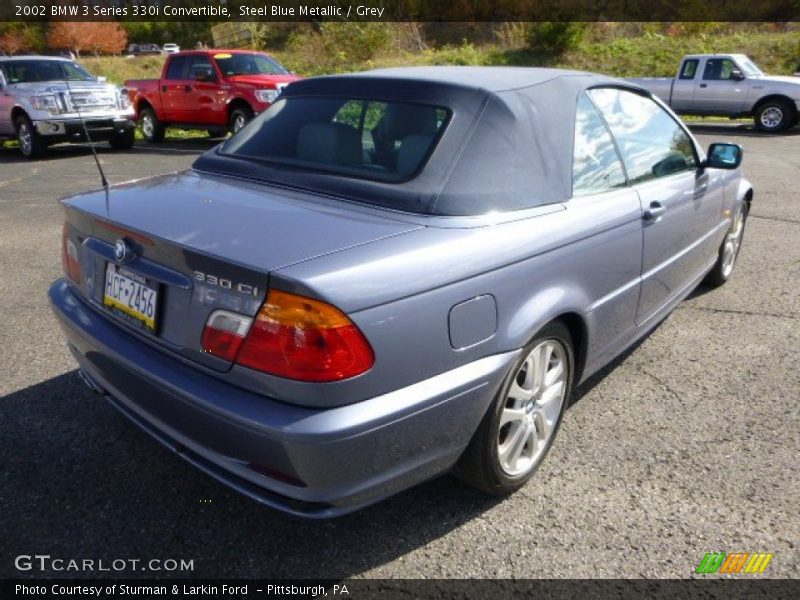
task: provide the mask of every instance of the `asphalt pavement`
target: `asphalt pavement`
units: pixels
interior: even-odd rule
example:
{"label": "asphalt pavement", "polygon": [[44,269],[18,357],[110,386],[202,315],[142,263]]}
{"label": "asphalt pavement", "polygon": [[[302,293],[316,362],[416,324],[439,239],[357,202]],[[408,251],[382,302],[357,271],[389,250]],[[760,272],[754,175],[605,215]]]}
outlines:
{"label": "asphalt pavement", "polygon": [[[58,147],[44,161],[26,161],[10,148],[0,152],[0,577],[40,576],[343,577],[495,578],[500,577],[689,577],[707,552],[768,552],[774,555],[764,576],[799,578],[800,361],[800,127],[787,135],[765,136],[741,126],[705,125],[694,128],[703,144],[728,139],[745,147],[744,171],[757,190],[736,273],[723,289],[699,289],[645,340],[578,390],[550,455],[533,481],[506,500],[487,498],[448,476],[426,483],[368,509],[331,521],[307,521],[272,511],[223,487],[163,448],[84,387],[45,297],[49,284],[61,275],[60,249],[62,217],[58,196],[100,186],[93,158],[87,147]],[[199,139],[136,146],[126,153],[100,149],[100,158],[112,183],[186,168],[214,142]],[[181,559],[194,561],[192,572],[18,572],[15,556],[41,553],[66,559]]]}

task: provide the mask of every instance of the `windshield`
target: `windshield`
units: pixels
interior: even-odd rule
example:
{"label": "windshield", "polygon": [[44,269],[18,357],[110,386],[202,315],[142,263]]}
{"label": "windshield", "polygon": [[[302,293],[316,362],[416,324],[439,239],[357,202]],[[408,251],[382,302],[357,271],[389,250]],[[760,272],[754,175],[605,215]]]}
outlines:
{"label": "windshield", "polygon": [[274,60],[267,56],[262,54],[236,54],[223,53],[214,55],[214,57],[220,70],[224,76],[247,75],[285,75],[290,73],[286,69]]}
{"label": "windshield", "polygon": [[441,107],[366,99],[323,97],[290,97],[279,100],[249,125],[223,145],[220,152],[227,155],[277,163],[305,169],[393,182],[407,180],[417,172],[430,155],[449,119],[449,111]]}
{"label": "windshield", "polygon": [[736,57],[739,59],[737,61],[745,76],[750,77],[758,77],[763,76],[763,72],[757,67],[755,63],[751,61],[748,57]]}
{"label": "windshield", "polygon": [[61,81],[65,79],[72,81],[95,81],[94,77],[82,67],[75,63],[67,61],[45,60],[21,60],[17,61],[6,61],[2,66],[9,84],[19,83]]}

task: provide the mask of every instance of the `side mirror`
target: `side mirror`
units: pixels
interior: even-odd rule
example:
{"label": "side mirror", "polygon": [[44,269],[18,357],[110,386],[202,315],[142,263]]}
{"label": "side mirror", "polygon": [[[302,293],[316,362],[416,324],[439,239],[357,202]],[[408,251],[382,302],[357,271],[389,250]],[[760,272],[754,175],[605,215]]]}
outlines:
{"label": "side mirror", "polygon": [[100,83],[103,83],[107,81],[107,77],[103,76],[99,76],[95,79]]}
{"label": "side mirror", "polygon": [[745,79],[744,75],[743,74],[740,70],[732,70],[730,74],[730,78],[731,80],[740,81]]}
{"label": "side mirror", "polygon": [[703,165],[705,167],[732,170],[738,168],[742,162],[743,150],[741,146],[737,144],[727,143],[714,143],[709,146],[706,160]]}
{"label": "side mirror", "polygon": [[4,88],[7,84],[6,77],[5,79],[5,75],[1,70],[0,72],[0,89]]}

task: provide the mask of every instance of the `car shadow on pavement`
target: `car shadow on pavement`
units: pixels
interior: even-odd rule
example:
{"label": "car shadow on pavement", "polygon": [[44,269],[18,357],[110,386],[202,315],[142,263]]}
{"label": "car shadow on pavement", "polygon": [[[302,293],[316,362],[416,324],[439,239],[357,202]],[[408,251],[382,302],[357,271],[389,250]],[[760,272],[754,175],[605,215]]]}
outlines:
{"label": "car shadow on pavement", "polygon": [[[87,390],[73,371],[12,393],[0,400],[0,470],[2,509],[0,528],[5,534],[0,545],[0,577],[21,576],[13,568],[13,556],[38,552],[66,558],[103,558],[107,563],[116,558],[181,558],[194,561],[194,571],[162,573],[114,572],[98,576],[244,577],[249,578],[345,578],[382,566],[442,536],[486,512],[502,500],[480,494],[449,476],[427,482],[371,507],[334,520],[314,521],[284,515],[227,489],[166,450],[116,412],[105,400]],[[92,577],[98,573],[65,572],[37,574],[52,577]]]}
{"label": "car shadow on pavement", "polygon": [[[612,372],[623,363],[644,343],[666,322],[670,315],[667,315],[640,339],[635,342],[628,348],[606,365],[596,372],[575,388],[570,399],[567,409],[571,408],[587,395]],[[688,297],[693,297],[696,291]]]}

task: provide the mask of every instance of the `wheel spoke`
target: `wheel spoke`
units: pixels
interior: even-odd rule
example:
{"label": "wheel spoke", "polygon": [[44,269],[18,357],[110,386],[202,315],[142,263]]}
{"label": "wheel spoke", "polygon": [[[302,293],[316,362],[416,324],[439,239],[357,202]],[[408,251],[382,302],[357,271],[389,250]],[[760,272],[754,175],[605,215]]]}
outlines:
{"label": "wheel spoke", "polygon": [[564,366],[563,361],[559,360],[558,361],[555,366],[546,373],[545,380],[545,386],[547,387],[551,386],[562,379],[564,374]]}
{"label": "wheel spoke", "polygon": [[536,443],[535,437],[536,433],[530,422],[525,422],[520,424],[514,430],[509,439],[501,446],[499,454],[501,461],[506,469],[512,473],[520,470],[520,460],[525,449],[529,448],[528,454],[532,453],[535,447]]}
{"label": "wheel spoke", "polygon": [[499,426],[501,428],[508,423],[516,423],[514,422],[522,423],[525,421],[526,413],[524,409],[505,408],[501,415]]}
{"label": "wheel spoke", "polygon": [[536,348],[533,354],[533,377],[532,389],[535,394],[539,394],[544,384],[545,377],[550,358],[552,354],[552,347],[548,344],[542,344]]}
{"label": "wheel spoke", "polygon": [[539,413],[551,424],[556,421],[560,413],[563,401],[564,383],[562,382],[548,389],[546,393],[536,405],[535,410]]}
{"label": "wheel spoke", "polygon": [[539,439],[543,441],[549,438],[553,425],[553,420],[548,418],[546,414],[542,411],[538,411],[534,416],[534,427]]}
{"label": "wheel spoke", "polygon": [[516,462],[525,444],[525,440],[528,433],[528,424],[525,422],[520,422],[515,425],[513,425],[506,439],[500,447],[499,452],[500,459],[509,469],[514,470],[516,466]]}

